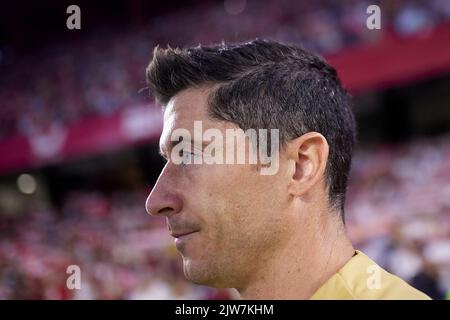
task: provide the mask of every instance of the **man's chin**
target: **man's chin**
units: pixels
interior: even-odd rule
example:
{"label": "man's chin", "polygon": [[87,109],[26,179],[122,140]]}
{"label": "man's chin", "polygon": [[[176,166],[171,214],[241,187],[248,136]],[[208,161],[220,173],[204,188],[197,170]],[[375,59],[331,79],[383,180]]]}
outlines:
{"label": "man's chin", "polygon": [[186,278],[190,281],[196,284],[201,285],[214,286],[214,282],[209,275],[207,268],[201,266],[199,262],[194,261],[191,259],[183,257],[183,271]]}
{"label": "man's chin", "polygon": [[197,261],[190,260],[183,257],[183,269],[185,277],[191,282],[195,284],[200,285],[217,288],[227,288],[231,287],[231,283],[229,279],[222,277],[220,272],[215,272],[211,267]]}

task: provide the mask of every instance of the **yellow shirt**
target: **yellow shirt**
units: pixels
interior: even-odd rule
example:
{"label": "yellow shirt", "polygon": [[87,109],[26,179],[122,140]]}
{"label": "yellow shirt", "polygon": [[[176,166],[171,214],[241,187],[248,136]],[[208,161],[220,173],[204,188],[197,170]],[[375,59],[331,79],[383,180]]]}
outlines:
{"label": "yellow shirt", "polygon": [[398,277],[389,273],[380,267],[372,260],[360,251],[356,251],[355,256],[350,259],[342,268],[322,285],[311,298],[315,300],[340,299],[346,300],[349,299],[384,299],[401,300],[405,299],[418,300],[426,300],[430,298],[420,291],[414,288]]}

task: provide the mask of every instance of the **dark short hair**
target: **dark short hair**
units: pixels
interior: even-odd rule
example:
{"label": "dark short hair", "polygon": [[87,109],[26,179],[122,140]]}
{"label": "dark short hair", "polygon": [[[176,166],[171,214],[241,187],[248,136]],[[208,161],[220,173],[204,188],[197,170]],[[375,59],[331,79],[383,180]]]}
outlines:
{"label": "dark short hair", "polygon": [[355,137],[355,123],[349,96],[342,86],[335,70],[322,58],[300,47],[277,42],[258,39],[250,42],[235,44],[224,43],[217,45],[179,49],[155,47],[153,57],[146,71],[147,82],[151,92],[163,107],[175,95],[186,88],[204,86],[210,86],[216,88],[210,93],[209,102],[210,114],[214,118],[233,122],[244,130],[252,128],[279,129],[281,145],[310,131],[320,132],[329,142],[329,156],[326,169],[326,182],[329,189],[329,204],[343,213],[345,195]]}

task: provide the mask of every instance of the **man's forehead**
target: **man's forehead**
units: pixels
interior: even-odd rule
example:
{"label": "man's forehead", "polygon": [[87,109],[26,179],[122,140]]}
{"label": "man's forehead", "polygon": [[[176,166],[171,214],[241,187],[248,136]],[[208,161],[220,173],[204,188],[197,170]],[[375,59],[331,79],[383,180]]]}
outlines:
{"label": "man's forehead", "polygon": [[164,112],[164,125],[160,140],[160,146],[163,147],[165,145],[169,146],[172,132],[177,129],[185,129],[189,131],[192,137],[194,136],[194,123],[201,120],[202,130],[213,128],[222,129],[224,126],[224,121],[219,121],[211,119],[208,112],[208,98],[209,90],[206,88],[190,88],[180,92],[171,99],[166,106]]}
{"label": "man's forehead", "polygon": [[180,92],[170,99],[164,110],[164,125],[167,123],[172,125],[173,124],[185,126],[190,123],[192,127],[193,121],[208,121],[208,105],[207,103],[209,90],[202,88],[189,88]]}

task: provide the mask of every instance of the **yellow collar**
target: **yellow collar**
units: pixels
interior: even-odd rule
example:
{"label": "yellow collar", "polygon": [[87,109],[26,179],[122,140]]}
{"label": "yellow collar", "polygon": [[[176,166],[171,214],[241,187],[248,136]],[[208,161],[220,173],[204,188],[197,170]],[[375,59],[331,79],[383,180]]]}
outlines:
{"label": "yellow collar", "polygon": [[363,253],[357,250],[355,255],[335,274],[329,279],[315,292],[311,298],[313,300],[340,299],[430,299],[429,297],[409,285],[404,281],[396,276],[389,273],[383,269]]}

